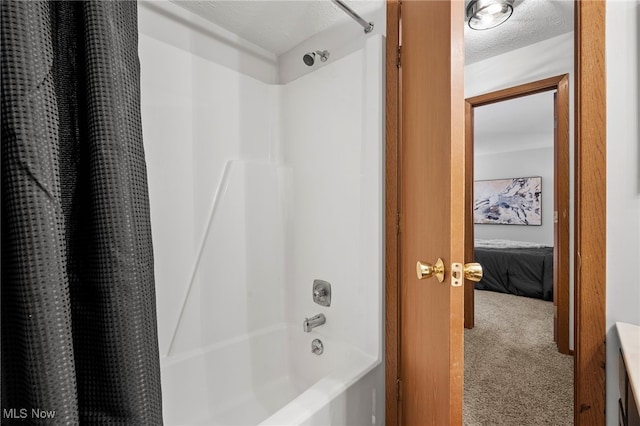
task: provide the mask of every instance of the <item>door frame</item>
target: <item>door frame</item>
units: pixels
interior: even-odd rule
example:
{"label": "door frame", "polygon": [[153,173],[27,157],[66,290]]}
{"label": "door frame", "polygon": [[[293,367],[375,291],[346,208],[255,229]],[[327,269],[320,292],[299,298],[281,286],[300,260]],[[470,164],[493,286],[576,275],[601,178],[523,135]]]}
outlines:
{"label": "door frame", "polygon": [[[574,202],[574,298],[575,302],[574,347],[574,425],[605,424],[606,256],[606,129],[605,18],[606,4],[605,0],[587,1],[575,0],[574,35],[575,44],[574,55],[574,121],[575,179]],[[385,340],[386,424],[391,426],[401,424],[398,400],[400,396],[398,355],[399,345],[399,247],[398,243],[399,223],[398,171],[400,167],[398,153],[401,148],[399,130],[399,83],[398,60],[400,48],[399,31],[400,13],[399,0],[387,0],[386,86],[385,231],[385,315]]]}
{"label": "door frame", "polygon": [[[554,316],[554,338],[560,353],[569,354],[569,306],[570,302],[569,273],[569,181],[570,177],[569,166],[569,74],[564,74],[480,95],[466,99],[465,113],[466,149],[466,172],[467,188],[473,188],[474,152],[474,108],[549,91],[556,91],[557,95],[554,101],[554,110],[556,123],[554,133],[554,208],[555,212],[554,229],[554,286],[553,290]],[[465,281],[465,328],[474,328],[474,282]],[[474,262],[473,247],[474,236],[473,216],[470,212],[465,234],[466,243],[465,262]],[[471,190],[466,193],[468,206],[473,206],[473,195]]]}

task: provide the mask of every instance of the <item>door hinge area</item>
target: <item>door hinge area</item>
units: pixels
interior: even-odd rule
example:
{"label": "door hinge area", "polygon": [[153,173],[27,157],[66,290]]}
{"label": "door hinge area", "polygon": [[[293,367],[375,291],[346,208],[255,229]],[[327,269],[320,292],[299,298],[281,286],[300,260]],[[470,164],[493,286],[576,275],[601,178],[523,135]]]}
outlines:
{"label": "door hinge area", "polygon": [[400,68],[401,66],[401,58],[402,46],[398,46],[397,51],[397,67]]}
{"label": "door hinge area", "polygon": [[396,386],[396,393],[397,401],[401,401],[402,399],[402,381],[399,379],[397,379]]}
{"label": "door hinge area", "polygon": [[397,230],[397,234],[400,234],[401,232],[401,216],[399,212],[398,211],[396,219]]}

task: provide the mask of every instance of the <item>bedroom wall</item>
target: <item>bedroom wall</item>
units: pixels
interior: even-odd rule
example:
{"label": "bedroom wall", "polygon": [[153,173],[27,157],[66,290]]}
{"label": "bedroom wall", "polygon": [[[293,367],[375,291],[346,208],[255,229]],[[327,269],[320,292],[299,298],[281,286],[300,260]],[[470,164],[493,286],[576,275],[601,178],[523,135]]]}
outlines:
{"label": "bedroom wall", "polygon": [[[570,176],[573,176],[574,165],[573,132],[574,119],[573,76],[574,40],[572,31],[529,46],[518,49],[465,66],[465,97],[467,98],[563,74],[569,74],[570,130],[569,142],[570,146]],[[574,291],[573,278],[573,256],[570,256],[570,317],[569,332],[570,348],[573,349],[574,329],[573,319],[574,315],[573,296]],[[573,179],[570,181],[570,250],[573,254],[573,190]]]}
{"label": "bedroom wall", "polygon": [[547,148],[533,149],[507,152],[489,153],[476,153],[474,163],[474,180],[484,180],[519,177],[538,176],[542,177],[542,226],[513,225],[479,224],[474,225],[476,239],[502,239],[533,242],[553,246],[553,188],[554,182],[553,171],[553,147]]}
{"label": "bedroom wall", "polygon": [[630,265],[636,266],[640,257],[640,151],[638,143],[640,139],[640,69],[639,65],[640,1],[608,1],[606,11],[607,141],[607,289],[606,293],[607,361],[607,425],[617,425],[617,403],[619,396],[617,355],[619,350],[619,342],[615,326],[616,321],[640,325],[640,280],[636,274],[629,274]]}

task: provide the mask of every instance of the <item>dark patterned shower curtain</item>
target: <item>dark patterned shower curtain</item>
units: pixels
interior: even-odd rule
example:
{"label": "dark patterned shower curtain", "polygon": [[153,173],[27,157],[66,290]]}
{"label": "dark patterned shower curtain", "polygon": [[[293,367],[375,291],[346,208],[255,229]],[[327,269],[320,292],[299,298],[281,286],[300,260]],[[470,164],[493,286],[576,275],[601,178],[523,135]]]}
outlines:
{"label": "dark patterned shower curtain", "polygon": [[1,377],[2,424],[17,422],[36,423],[37,415],[55,416],[41,424],[85,424],[162,425],[160,380],[152,252],[147,185],[140,116],[140,78],[137,51],[137,4],[129,1],[1,1],[2,139],[1,143],[2,185]]}

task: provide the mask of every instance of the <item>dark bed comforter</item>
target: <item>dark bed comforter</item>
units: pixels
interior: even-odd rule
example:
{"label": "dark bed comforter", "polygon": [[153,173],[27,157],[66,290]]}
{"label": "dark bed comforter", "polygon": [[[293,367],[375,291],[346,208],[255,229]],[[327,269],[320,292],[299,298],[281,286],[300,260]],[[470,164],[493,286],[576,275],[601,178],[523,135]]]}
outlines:
{"label": "dark bed comforter", "polygon": [[483,279],[475,284],[475,289],[488,290],[547,300],[553,300],[553,247],[545,247],[543,248],[475,248],[475,261],[481,264],[483,268]]}

